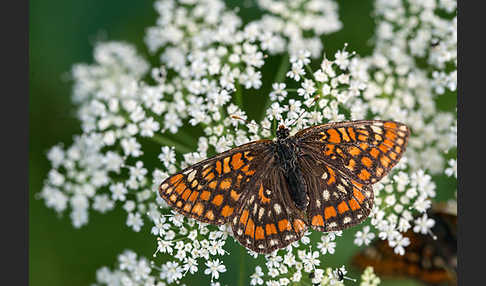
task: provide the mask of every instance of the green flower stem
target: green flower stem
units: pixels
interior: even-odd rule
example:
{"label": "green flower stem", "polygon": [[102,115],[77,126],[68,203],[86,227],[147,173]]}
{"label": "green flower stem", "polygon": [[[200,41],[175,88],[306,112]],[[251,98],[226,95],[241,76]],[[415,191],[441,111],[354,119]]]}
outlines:
{"label": "green flower stem", "polygon": [[238,107],[243,110],[243,102],[242,87],[238,82],[236,85],[235,98],[235,102]]}
{"label": "green flower stem", "polygon": [[187,153],[195,151],[186,146],[182,145],[181,144],[181,143],[174,141],[173,140],[166,137],[158,134],[154,134],[153,138],[152,136],[151,138],[158,143],[165,146],[173,146],[177,152],[183,153]]}
{"label": "green flower stem", "polygon": [[240,286],[244,286],[245,278],[245,268],[246,252],[245,248],[240,246],[240,259],[239,274],[238,285]]}
{"label": "green flower stem", "polygon": [[312,69],[309,64],[305,64],[305,68],[307,71],[312,77],[312,80],[313,78],[315,82],[316,81],[314,75],[314,73]]}
{"label": "green flower stem", "polygon": [[[284,54],[282,58],[273,83],[277,82],[281,83],[285,81],[286,71],[287,73],[290,64],[289,61],[289,56],[288,54]],[[265,103],[264,104],[263,114],[261,118],[262,121],[265,118],[267,109],[270,105],[270,97],[268,96]]]}

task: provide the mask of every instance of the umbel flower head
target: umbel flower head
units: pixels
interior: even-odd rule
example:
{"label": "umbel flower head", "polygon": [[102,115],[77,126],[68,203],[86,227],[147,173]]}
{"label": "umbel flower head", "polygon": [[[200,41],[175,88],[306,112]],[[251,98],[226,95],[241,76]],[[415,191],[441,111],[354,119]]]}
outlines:
{"label": "umbel flower head", "polygon": [[[347,46],[331,55],[325,52],[321,36],[338,31],[342,26],[338,16],[338,5],[333,1],[256,1],[263,12],[262,18],[247,22],[220,0],[159,0],[153,5],[159,14],[156,25],[147,29],[145,40],[148,50],[161,61],[152,67],[130,44],[122,42],[105,42],[96,44],[93,64],[76,64],[72,71],[74,81],[73,100],[77,107],[82,130],[71,146],[55,145],[47,154],[52,166],[40,195],[47,205],[59,213],[69,212],[73,225],[78,228],[88,223],[90,210],[104,213],[120,207],[127,211],[125,225],[137,232],[151,233],[157,246],[153,259],[143,258],[131,250],[120,254],[115,271],[104,267],[97,272],[98,285],[164,285],[183,282],[187,275],[199,275],[214,285],[233,265],[227,264],[228,244],[235,241],[230,227],[226,225],[216,227],[187,218],[171,210],[157,192],[160,183],[176,172],[213,155],[255,140],[274,137],[278,125],[285,124],[292,134],[306,127],[329,122],[364,119],[390,119],[406,123],[412,131],[407,153],[391,173],[373,187],[375,200],[370,219],[353,229],[356,248],[377,239],[387,240],[396,253],[403,255],[410,241],[402,234],[410,229],[427,234],[434,223],[426,214],[437,192],[434,177],[444,174],[456,179],[456,110],[441,109],[437,103],[441,97],[454,96],[457,69],[455,4],[449,1],[426,1],[431,5],[424,7],[414,1],[376,1],[375,11],[376,23],[375,46],[372,55],[360,57]],[[327,256],[334,255],[343,231],[322,233],[307,231],[300,240],[270,254],[262,255],[247,251],[258,265],[247,278],[251,285],[288,285],[299,282],[326,285],[342,285],[326,261]],[[377,285],[380,281],[370,268],[363,273],[361,285]],[[281,59],[273,78],[263,78],[262,69],[276,62],[269,59]],[[261,116],[250,116],[244,107],[253,104],[263,107]],[[249,93],[258,93],[258,102],[247,103]],[[268,94],[262,92],[264,86],[272,87]]]}

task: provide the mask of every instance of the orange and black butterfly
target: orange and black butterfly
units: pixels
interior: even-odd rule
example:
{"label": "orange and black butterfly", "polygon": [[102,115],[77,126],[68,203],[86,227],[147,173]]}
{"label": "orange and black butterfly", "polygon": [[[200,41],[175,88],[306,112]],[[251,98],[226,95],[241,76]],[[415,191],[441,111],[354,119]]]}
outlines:
{"label": "orange and black butterfly", "polygon": [[410,131],[406,125],[397,122],[377,121],[354,121],[324,124],[301,130],[293,136],[289,136],[289,129],[280,126],[275,140],[260,140],[237,147],[195,164],[168,178],[159,187],[160,196],[173,208],[184,215],[208,223],[218,225],[230,223],[235,237],[244,246],[259,253],[269,253],[276,249],[282,248],[301,238],[309,227],[319,231],[337,231],[360,223],[368,216],[373,206],[372,184],[382,179],[399,160],[405,150]]}
{"label": "orange and black butterfly", "polygon": [[424,235],[416,233],[410,230],[403,235],[410,239],[410,244],[406,249],[406,253],[402,256],[394,253],[393,248],[389,247],[387,241],[379,240],[353,257],[352,264],[363,270],[368,266],[372,266],[376,274],[381,277],[404,277],[417,279],[428,285],[457,285],[457,215],[445,212],[441,210],[434,210],[428,215],[435,220],[435,224],[432,229],[435,239],[429,235]]}

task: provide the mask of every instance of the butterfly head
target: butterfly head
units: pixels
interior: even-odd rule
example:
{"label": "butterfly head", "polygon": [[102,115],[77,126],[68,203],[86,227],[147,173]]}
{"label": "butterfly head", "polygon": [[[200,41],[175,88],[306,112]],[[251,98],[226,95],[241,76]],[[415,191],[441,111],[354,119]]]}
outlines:
{"label": "butterfly head", "polygon": [[284,139],[288,137],[290,133],[290,130],[283,125],[280,125],[276,133],[278,139]]}

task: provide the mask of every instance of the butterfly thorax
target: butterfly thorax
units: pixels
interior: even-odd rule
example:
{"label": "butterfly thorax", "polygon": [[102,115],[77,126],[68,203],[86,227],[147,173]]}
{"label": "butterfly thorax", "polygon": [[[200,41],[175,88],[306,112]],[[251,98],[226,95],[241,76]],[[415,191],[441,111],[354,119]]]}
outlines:
{"label": "butterfly thorax", "polygon": [[277,138],[274,151],[277,158],[277,161],[284,174],[288,186],[289,194],[297,208],[301,210],[305,210],[308,204],[307,189],[303,174],[302,173],[301,167],[298,162],[299,148],[296,139],[293,137],[289,137],[289,130],[281,125],[277,133]]}

